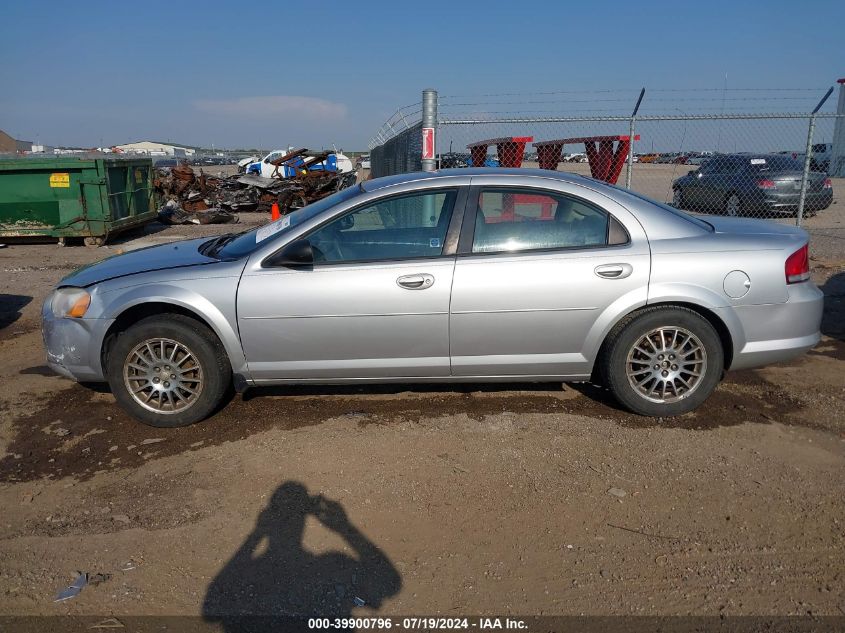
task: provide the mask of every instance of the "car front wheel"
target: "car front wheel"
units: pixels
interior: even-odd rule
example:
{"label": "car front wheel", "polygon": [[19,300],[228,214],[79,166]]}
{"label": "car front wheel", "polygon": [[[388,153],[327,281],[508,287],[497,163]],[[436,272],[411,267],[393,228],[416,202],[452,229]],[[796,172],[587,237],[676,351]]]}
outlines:
{"label": "car front wheel", "polygon": [[678,307],[653,307],[630,316],[617,325],[610,334],[600,361],[600,369],[608,388],[622,405],[633,412],[646,416],[665,417],[680,415],[694,410],[709,397],[721,378],[724,366],[724,357],[721,341],[713,326],[702,316],[690,309]]}
{"label": "car front wheel", "polygon": [[121,407],[141,422],[156,427],[181,427],[200,421],[212,413],[221,402],[231,384],[231,368],[225,352],[213,332],[193,319],[177,314],[145,318],[118,335],[109,353],[107,363],[107,377],[113,394]]}

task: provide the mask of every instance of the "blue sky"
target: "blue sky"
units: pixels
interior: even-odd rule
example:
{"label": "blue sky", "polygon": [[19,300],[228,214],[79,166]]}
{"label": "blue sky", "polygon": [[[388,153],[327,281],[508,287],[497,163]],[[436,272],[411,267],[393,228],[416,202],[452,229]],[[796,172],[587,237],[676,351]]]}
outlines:
{"label": "blue sky", "polygon": [[[729,88],[814,88],[756,109],[807,110],[845,71],[845,1],[700,2],[344,2],[307,3],[242,0],[191,2],[33,2],[4,3],[0,25],[0,128],[19,138],[53,144],[90,146],[153,139],[216,147],[332,146],[359,150],[397,107],[418,101],[421,89],[434,86],[444,95],[521,94],[571,90],[618,90],[626,101],[642,85],[650,89],[719,89],[727,79]],[[718,110],[718,93],[690,92],[698,106]],[[677,107],[645,97],[651,113]],[[587,98],[576,109],[601,109]],[[520,110],[519,98],[508,98],[509,108]],[[482,103],[488,97],[455,102]]]}

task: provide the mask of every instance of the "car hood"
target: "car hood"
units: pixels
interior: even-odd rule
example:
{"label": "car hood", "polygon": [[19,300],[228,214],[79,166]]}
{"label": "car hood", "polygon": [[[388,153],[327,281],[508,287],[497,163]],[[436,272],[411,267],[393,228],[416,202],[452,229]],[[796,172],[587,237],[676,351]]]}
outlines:
{"label": "car hood", "polygon": [[781,224],[766,220],[743,218],[712,216],[697,216],[712,225],[717,233],[722,233],[756,235],[766,234],[775,235],[797,235],[806,234],[804,230],[798,227]]}
{"label": "car hood", "polygon": [[92,264],[81,267],[62,279],[58,286],[69,286],[84,287],[110,279],[139,273],[190,266],[218,263],[220,260],[204,256],[198,250],[199,246],[211,238],[196,239],[176,242],[148,247],[113,256]]}

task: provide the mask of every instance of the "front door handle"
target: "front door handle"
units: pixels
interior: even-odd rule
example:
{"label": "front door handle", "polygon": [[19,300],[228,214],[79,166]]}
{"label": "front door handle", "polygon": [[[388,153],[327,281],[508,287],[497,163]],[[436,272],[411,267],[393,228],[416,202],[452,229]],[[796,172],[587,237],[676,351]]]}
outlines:
{"label": "front door handle", "polygon": [[419,290],[431,287],[435,281],[433,276],[429,274],[415,274],[402,276],[397,279],[397,284],[403,288],[413,290]]}
{"label": "front door handle", "polygon": [[619,264],[610,264],[598,266],[594,269],[595,274],[601,277],[609,279],[621,279],[630,276],[633,271],[632,265],[625,263],[621,263]]}

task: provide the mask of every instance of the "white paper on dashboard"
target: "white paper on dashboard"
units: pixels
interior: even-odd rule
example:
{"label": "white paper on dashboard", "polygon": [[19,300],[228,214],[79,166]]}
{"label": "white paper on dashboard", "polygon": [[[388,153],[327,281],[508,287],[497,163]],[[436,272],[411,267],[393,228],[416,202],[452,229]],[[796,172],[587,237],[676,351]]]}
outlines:
{"label": "white paper on dashboard", "polygon": [[256,231],[256,244],[268,238],[291,225],[291,220],[289,216],[287,216],[279,220],[271,223],[262,227]]}

